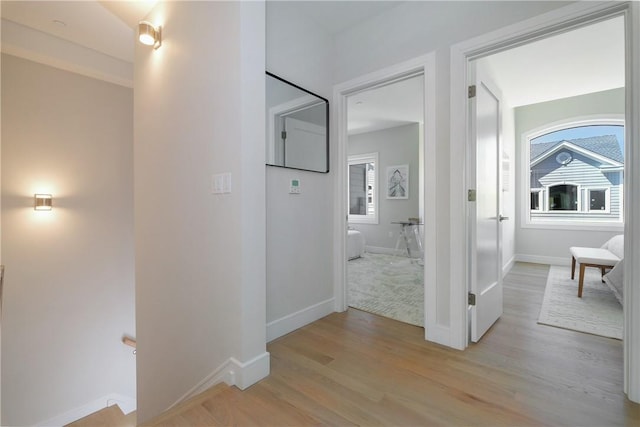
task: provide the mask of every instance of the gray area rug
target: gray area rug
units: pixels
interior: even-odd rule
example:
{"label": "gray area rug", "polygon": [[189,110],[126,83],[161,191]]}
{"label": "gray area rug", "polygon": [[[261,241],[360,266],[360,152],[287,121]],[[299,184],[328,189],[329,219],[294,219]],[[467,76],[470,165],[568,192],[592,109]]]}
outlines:
{"label": "gray area rug", "polygon": [[347,265],[348,275],[348,305],[358,309],[422,327],[424,326],[424,295],[423,272],[424,267],[406,257],[380,254],[365,253],[363,257],[349,261]]}
{"label": "gray area rug", "polygon": [[623,309],[613,293],[606,284],[602,282],[599,270],[595,268],[586,268],[582,298],[577,297],[578,287],[579,269],[576,265],[575,279],[571,280],[571,271],[569,266],[551,266],[550,269],[538,323],[611,338],[622,339],[623,321]]}

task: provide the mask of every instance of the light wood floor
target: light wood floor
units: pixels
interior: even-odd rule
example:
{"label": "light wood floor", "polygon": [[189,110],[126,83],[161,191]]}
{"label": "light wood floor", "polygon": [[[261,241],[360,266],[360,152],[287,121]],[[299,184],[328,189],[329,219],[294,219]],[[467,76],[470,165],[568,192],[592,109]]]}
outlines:
{"label": "light wood floor", "polygon": [[464,426],[640,426],[640,405],[629,402],[622,392],[622,341],[614,340],[536,324],[549,266],[517,264],[505,279],[504,314],[481,341],[463,352],[424,342],[424,329],[351,309],[345,313],[335,313],[269,344],[268,350],[271,354],[271,375],[243,392],[234,387],[220,385],[181,407],[151,422],[152,426],[207,426],[228,425],[301,426],[311,425]]}

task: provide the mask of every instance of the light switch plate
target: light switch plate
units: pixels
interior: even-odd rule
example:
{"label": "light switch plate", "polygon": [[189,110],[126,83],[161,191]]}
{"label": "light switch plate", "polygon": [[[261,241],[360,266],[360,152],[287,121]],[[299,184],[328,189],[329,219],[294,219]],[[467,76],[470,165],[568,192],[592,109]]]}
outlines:
{"label": "light switch plate", "polygon": [[217,174],[212,175],[212,179],[211,183],[212,189],[212,194],[227,194],[231,193],[231,173],[223,173]]}

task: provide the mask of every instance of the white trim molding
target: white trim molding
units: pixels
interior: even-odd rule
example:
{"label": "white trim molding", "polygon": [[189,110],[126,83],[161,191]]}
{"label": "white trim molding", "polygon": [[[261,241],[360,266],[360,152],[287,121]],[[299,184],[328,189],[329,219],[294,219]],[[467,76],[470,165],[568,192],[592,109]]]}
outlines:
{"label": "white trim molding", "polygon": [[118,405],[125,415],[130,413],[136,410],[136,399],[116,393],[112,393],[108,395],[94,400],[86,404],[44,421],[34,424],[37,426],[43,426],[52,427],[63,426],[78,420],[94,413],[110,406]]}
{"label": "white trim molding", "polygon": [[[346,241],[347,219],[345,214],[347,210],[347,97],[353,94],[397,81],[411,76],[422,75],[424,79],[424,131],[421,143],[424,147],[423,157],[424,161],[424,194],[421,200],[436,200],[436,188],[435,95],[435,52],[431,53],[373,72],[334,86],[333,97],[333,140],[337,146],[334,152],[335,189],[334,236],[334,283],[335,311],[341,312],[347,310],[346,267]],[[424,242],[425,256],[424,261],[425,311],[425,339],[449,346],[449,332],[439,332],[445,325],[437,324],[438,287],[449,286],[437,280],[438,264],[436,246],[436,203],[424,203]]]}
{"label": "white trim molding", "polygon": [[[606,193],[608,210],[602,211],[589,211],[586,207],[586,201],[583,201],[585,190],[598,189],[606,189],[602,187],[582,187],[578,194],[579,204],[579,211],[550,211],[548,205],[548,191],[552,184],[541,188],[530,188],[530,179],[529,174],[531,161],[529,147],[530,141],[542,135],[572,127],[605,125],[610,126],[625,126],[625,116],[620,114],[598,114],[567,118],[541,126],[523,133],[520,138],[523,149],[519,160],[520,194],[516,203],[520,203],[520,223],[522,228],[571,230],[592,231],[613,231],[622,232],[624,227],[623,218],[597,220],[592,218],[578,219],[573,218],[567,219],[552,218],[546,219],[539,216],[534,219],[531,218],[531,212],[570,216],[579,213],[587,214],[592,213],[610,213],[610,190]],[[612,166],[603,168],[603,172],[608,171],[617,171],[625,165],[607,158],[587,151],[568,142],[564,142],[550,151],[533,160],[539,161],[566,147],[603,163],[607,163]],[[530,192],[539,191],[540,210],[529,211],[530,201]],[[624,210],[623,197],[624,184],[620,184],[620,213]],[[579,187],[577,183],[570,183]]]}
{"label": "white trim molding", "polygon": [[266,326],[267,328],[266,337],[268,343],[293,331],[324,317],[334,312],[335,304],[334,297],[323,301],[288,315],[270,322]]}
{"label": "white trim molding", "polygon": [[468,276],[468,250],[469,234],[467,226],[468,153],[467,127],[468,123],[467,92],[467,74],[469,61],[513,46],[616,16],[625,15],[626,75],[625,93],[626,103],[625,143],[626,165],[624,192],[625,208],[625,257],[631,262],[625,262],[624,281],[625,292],[624,353],[624,390],[631,401],[640,402],[640,288],[631,285],[640,281],[640,150],[636,146],[640,140],[640,5],[636,2],[576,2],[563,7],[454,45],[450,51],[450,138],[450,212],[451,218],[450,239],[450,259],[459,261],[450,265],[451,292],[450,323],[452,344],[463,349],[468,345],[467,302]]}
{"label": "white trim molding", "polygon": [[169,411],[182,403],[220,383],[225,383],[230,386],[236,386],[243,390],[269,375],[270,371],[270,354],[265,352],[244,363],[232,357],[228,359],[206,377],[193,387],[167,408],[163,412]]}
{"label": "white trim molding", "polygon": [[234,385],[242,390],[244,390],[269,375],[270,371],[270,355],[267,351],[246,362],[241,362],[234,358],[230,358],[229,363],[231,369],[229,372],[228,385]]}
{"label": "white trim molding", "polygon": [[515,254],[514,257],[514,262],[522,262],[551,265],[566,266],[571,265],[571,258],[555,257],[535,255],[523,254]]}
{"label": "white trim molding", "polygon": [[625,151],[627,168],[624,187],[625,237],[624,290],[624,390],[631,401],[640,403],[640,289],[637,285],[640,280],[640,150],[638,146],[640,139],[640,3],[630,2],[626,11],[627,15],[626,52],[627,56],[626,67],[626,110]]}

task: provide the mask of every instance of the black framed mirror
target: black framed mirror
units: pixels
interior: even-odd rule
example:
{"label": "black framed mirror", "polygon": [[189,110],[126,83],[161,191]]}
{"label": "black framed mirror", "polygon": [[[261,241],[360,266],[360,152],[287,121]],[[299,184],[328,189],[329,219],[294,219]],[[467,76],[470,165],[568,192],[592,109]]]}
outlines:
{"label": "black framed mirror", "polygon": [[328,100],[281,78],[266,71],[266,165],[324,173],[329,172],[329,104]]}

